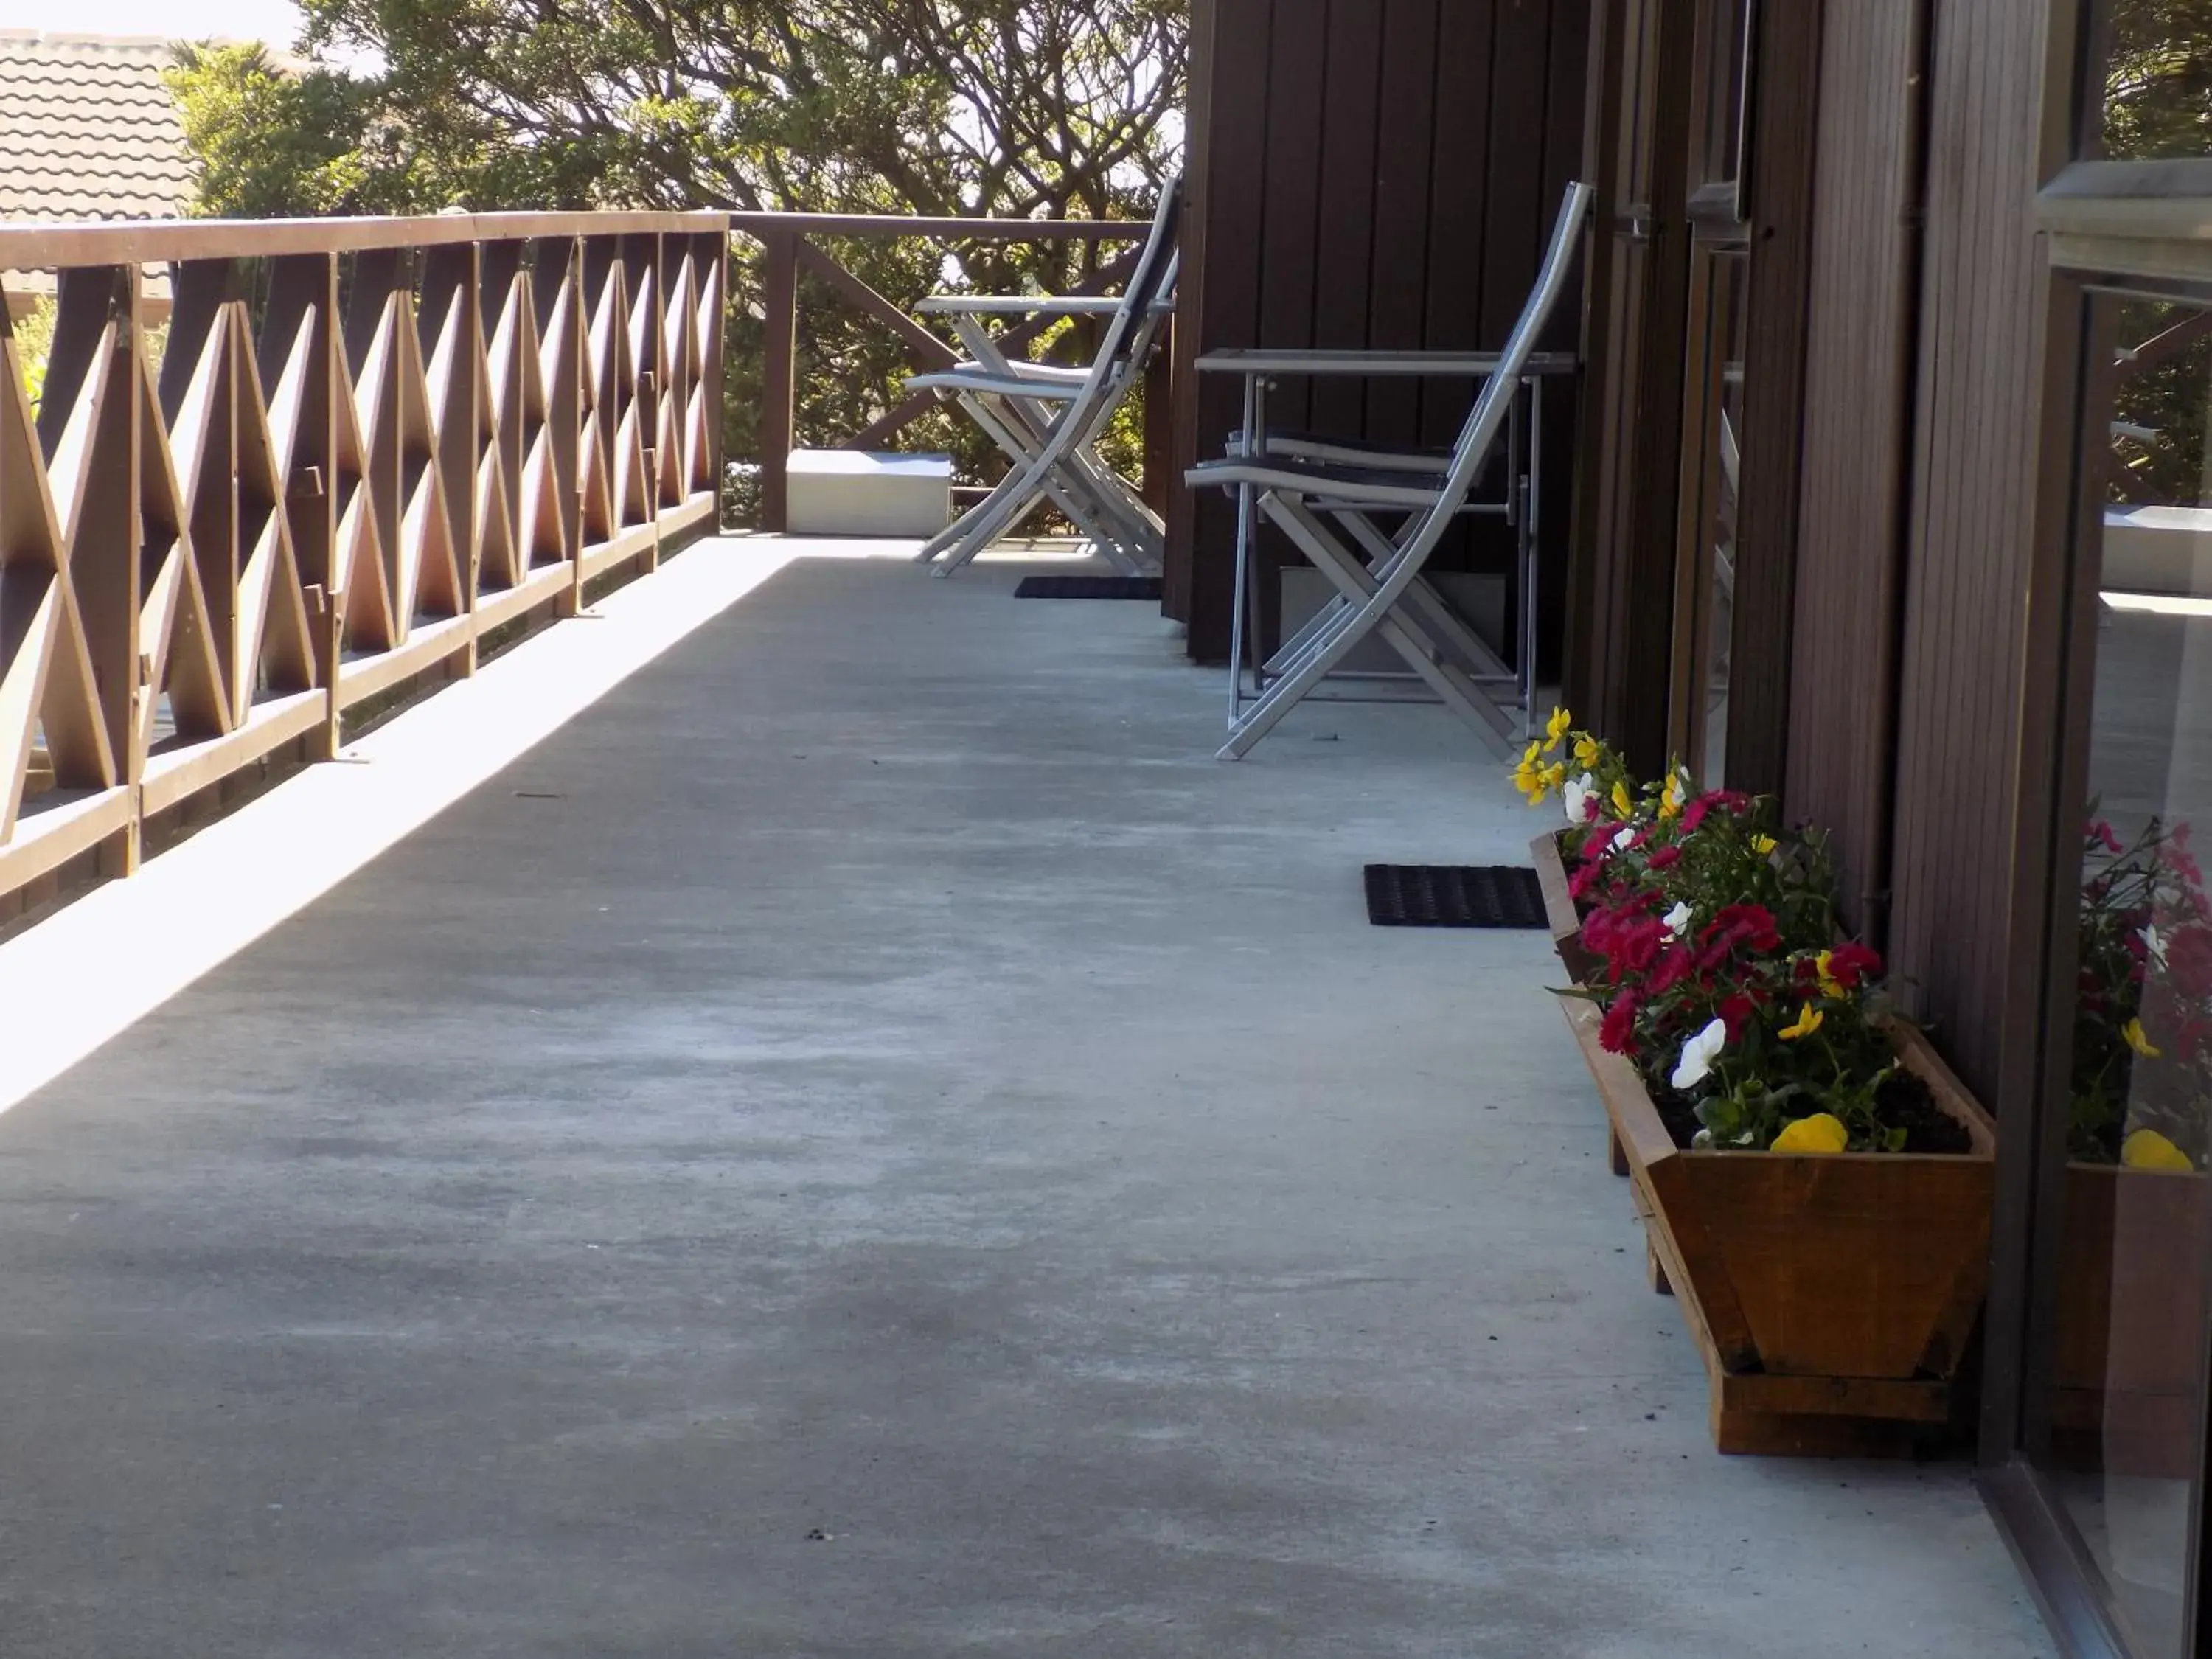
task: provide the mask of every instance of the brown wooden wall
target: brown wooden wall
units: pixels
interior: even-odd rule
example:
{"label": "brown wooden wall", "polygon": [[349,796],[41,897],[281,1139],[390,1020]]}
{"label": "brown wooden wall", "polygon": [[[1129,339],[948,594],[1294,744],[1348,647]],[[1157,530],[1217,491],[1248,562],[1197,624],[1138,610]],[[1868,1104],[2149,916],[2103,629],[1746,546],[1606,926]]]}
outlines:
{"label": "brown wooden wall", "polygon": [[[1824,60],[1787,794],[1791,815],[1832,826],[1863,921],[1885,945],[1913,1005],[1970,1085],[1994,1101],[2008,920],[2010,823],[2035,490],[2040,264],[2033,224],[2047,0],[1858,0],[1829,7]],[[1914,72],[1926,64],[1924,160],[1916,166]],[[1927,228],[1916,257],[1911,229],[1916,198]]]}
{"label": "brown wooden wall", "polygon": [[1917,478],[1901,673],[1891,951],[1898,969],[1922,987],[1922,1004],[1968,1082],[1993,1098],[2008,933],[2009,821],[2015,786],[2022,642],[2033,541],[2043,271],[2033,227],[2048,0],[1942,0],[1933,38],[1929,187],[1915,460]]}
{"label": "brown wooden wall", "polygon": [[[1238,418],[1239,383],[1180,373],[1203,351],[1237,346],[1467,349],[1501,344],[1527,294],[1563,189],[1580,166],[1588,0],[1194,0],[1190,203],[1176,329],[1178,480],[1185,465],[1215,453]],[[1471,386],[1286,383],[1271,407],[1271,422],[1380,438],[1448,442],[1467,413]],[[1190,653],[1202,660],[1226,660],[1234,517],[1220,498],[1194,500],[1178,487],[1170,503],[1168,610],[1190,624]],[[1572,436],[1571,398],[1553,400],[1546,520],[1565,530]],[[1562,305],[1545,346],[1571,350],[1580,323],[1577,307]],[[1560,571],[1549,582],[1556,611]]]}
{"label": "brown wooden wall", "polygon": [[1849,874],[1853,926],[1879,926],[1888,832],[1899,596],[1908,524],[1905,508],[1913,381],[1914,277],[1918,257],[1912,222],[1919,190],[1923,0],[1847,0],[1826,7],[1816,133],[1813,262],[1808,288],[1804,427],[1785,796],[1791,816],[1826,826]]}

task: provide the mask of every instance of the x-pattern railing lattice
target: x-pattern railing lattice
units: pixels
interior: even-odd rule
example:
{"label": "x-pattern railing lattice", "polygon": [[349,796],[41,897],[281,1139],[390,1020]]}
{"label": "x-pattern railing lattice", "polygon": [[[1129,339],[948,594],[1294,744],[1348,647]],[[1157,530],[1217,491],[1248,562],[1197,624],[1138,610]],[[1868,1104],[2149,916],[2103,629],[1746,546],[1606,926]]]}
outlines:
{"label": "x-pattern railing lattice", "polygon": [[[617,214],[237,224],[0,228],[0,267],[58,267],[58,309],[41,398],[34,413],[13,331],[0,331],[0,895],[13,894],[88,851],[111,869],[135,866],[141,826],[159,811],[289,745],[330,753],[343,708],[428,669],[470,672],[480,635],[542,605],[572,611],[590,577],[626,562],[653,559],[663,535],[714,519],[719,462],[726,220],[711,215]],[[167,264],[174,297],[166,349],[154,353],[142,264]]]}

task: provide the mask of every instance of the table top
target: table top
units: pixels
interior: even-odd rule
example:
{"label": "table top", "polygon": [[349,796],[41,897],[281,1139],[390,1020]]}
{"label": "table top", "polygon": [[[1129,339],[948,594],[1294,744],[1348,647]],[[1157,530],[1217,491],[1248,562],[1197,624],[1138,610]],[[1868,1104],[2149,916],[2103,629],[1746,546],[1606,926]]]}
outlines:
{"label": "table top", "polygon": [[917,302],[915,311],[930,314],[1013,315],[1076,315],[1109,314],[1121,308],[1122,300],[1109,296],[1075,295],[938,295]]}
{"label": "table top", "polygon": [[[1494,352],[1244,348],[1212,351],[1197,358],[1194,366],[1201,373],[1231,373],[1249,374],[1470,377],[1487,376],[1497,369],[1500,354]],[[1531,353],[1522,372],[1529,376],[1553,376],[1573,373],[1579,365],[1576,354],[1566,352]]]}

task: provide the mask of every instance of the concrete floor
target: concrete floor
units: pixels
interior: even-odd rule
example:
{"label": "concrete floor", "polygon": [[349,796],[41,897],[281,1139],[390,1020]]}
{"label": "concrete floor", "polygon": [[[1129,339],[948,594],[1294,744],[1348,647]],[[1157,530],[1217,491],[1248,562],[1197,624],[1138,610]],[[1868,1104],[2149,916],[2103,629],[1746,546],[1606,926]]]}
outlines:
{"label": "concrete floor", "polygon": [[1213,763],[1222,692],[1146,605],[1013,602],[1005,566],[939,583],[899,562],[796,564],[382,859],[0,1121],[0,1638],[9,1659],[399,1656],[1292,1656],[2045,1655],[2048,1643],[1963,1470],[1720,1460],[1705,1440],[1703,1376],[1671,1304],[1646,1290],[1626,1189],[1605,1172],[1599,1108],[1550,1000],[1542,936],[1371,930],[1359,897],[1362,862],[1515,860],[1534,825],[1487,760],[1435,710],[1307,709],[1240,768]]}

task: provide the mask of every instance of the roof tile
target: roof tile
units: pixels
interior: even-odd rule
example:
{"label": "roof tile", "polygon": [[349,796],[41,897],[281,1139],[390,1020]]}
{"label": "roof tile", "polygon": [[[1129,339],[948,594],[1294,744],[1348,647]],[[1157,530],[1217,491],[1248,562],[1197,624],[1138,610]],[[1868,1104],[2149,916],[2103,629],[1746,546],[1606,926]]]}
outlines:
{"label": "roof tile", "polygon": [[190,197],[194,173],[179,118],[161,73],[173,61],[169,44],[160,40],[11,30],[0,31],[0,217],[16,219],[108,219],[178,216]]}

